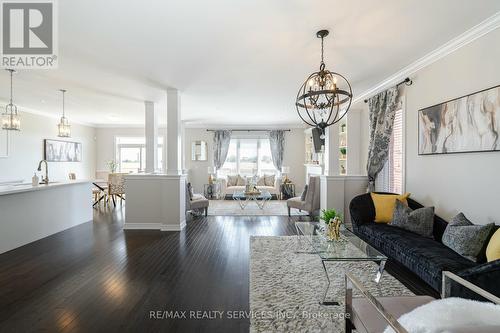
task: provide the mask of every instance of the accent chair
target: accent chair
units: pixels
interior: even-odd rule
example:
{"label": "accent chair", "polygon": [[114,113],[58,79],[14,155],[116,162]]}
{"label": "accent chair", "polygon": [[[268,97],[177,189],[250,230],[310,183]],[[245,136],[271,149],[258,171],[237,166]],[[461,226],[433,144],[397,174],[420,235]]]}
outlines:
{"label": "accent chair", "polygon": [[320,208],[320,176],[310,176],[308,187],[304,201],[302,201],[300,196],[288,199],[287,201],[288,215],[291,216],[291,208],[302,210],[308,212],[311,217],[318,212]]}

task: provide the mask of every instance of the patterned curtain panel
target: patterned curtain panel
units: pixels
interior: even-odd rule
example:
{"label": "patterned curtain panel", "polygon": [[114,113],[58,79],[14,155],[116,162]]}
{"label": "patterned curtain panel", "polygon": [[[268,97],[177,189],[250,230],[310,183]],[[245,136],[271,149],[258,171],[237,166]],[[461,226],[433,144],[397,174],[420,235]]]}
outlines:
{"label": "patterned curtain panel", "polygon": [[285,139],[285,134],[283,130],[269,130],[269,136],[271,152],[274,166],[280,173],[282,168],[283,162],[284,149]]}
{"label": "patterned curtain panel", "polygon": [[395,114],[397,105],[398,91],[397,87],[393,87],[369,99],[370,136],[370,140],[367,165],[367,172],[369,180],[368,191],[375,191],[375,181],[378,174],[383,168],[388,158],[390,140],[392,133]]}
{"label": "patterned curtain panel", "polygon": [[231,135],[231,130],[218,130],[214,132],[214,143],[213,147],[214,165],[218,171],[223,165],[227,157],[228,152],[230,143]]}

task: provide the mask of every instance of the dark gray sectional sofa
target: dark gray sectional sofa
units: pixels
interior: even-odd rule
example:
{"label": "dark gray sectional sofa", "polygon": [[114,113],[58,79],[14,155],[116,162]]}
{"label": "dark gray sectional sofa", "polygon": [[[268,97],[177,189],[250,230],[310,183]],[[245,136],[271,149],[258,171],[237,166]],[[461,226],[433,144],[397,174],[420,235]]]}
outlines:
{"label": "dark gray sectional sofa", "polygon": [[[450,271],[460,276],[495,295],[500,297],[500,260],[486,263],[486,257],[482,263],[477,263],[463,257],[441,243],[441,239],[448,222],[435,215],[433,229],[434,239],[426,238],[406,230],[385,224],[374,223],[375,209],[370,193],[355,197],[350,204],[350,212],[354,233],[368,243],[376,248],[390,258],[405,266],[438,292],[441,290],[441,271]],[[424,207],[413,199],[408,199],[409,208],[415,209]],[[463,294],[468,292],[463,290],[457,292]]]}

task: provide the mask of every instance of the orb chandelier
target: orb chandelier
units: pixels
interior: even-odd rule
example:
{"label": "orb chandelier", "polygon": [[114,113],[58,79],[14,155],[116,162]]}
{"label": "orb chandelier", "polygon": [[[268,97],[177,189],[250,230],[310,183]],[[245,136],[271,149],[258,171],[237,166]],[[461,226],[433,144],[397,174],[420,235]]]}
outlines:
{"label": "orb chandelier", "polygon": [[7,130],[20,131],[20,117],[18,113],[18,109],[16,105],[13,104],[13,73],[16,72],[12,69],[5,69],[10,72],[10,103],[5,106],[5,110],[1,117],[1,126],[3,130]]}
{"label": "orb chandelier", "polygon": [[321,30],[316,33],[317,38],[321,38],[321,60],[319,70],[309,75],[298,91],[295,104],[299,116],[303,122],[310,126],[320,129],[323,136],[325,128],[339,122],[346,114],[350,107],[352,100],[352,91],[351,86],[347,79],[341,74],[327,70],[324,61],[324,38],[329,35],[329,30]]}
{"label": "orb chandelier", "polygon": [[62,103],[63,101],[62,108],[62,112],[63,110],[62,116],[60,119],[60,123],[56,126],[58,126],[58,137],[70,137],[71,135],[71,127],[69,124],[68,120],[65,116],[65,96],[66,90],[64,89],[59,89],[62,93]]}

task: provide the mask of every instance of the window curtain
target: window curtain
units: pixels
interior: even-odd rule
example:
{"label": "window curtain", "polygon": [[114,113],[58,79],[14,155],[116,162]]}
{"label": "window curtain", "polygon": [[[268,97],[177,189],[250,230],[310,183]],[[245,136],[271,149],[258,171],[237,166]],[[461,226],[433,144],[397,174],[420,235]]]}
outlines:
{"label": "window curtain", "polygon": [[218,130],[214,132],[214,144],[213,146],[214,166],[217,172],[220,168],[221,169],[227,157],[228,152],[230,143],[231,135],[231,130]]}
{"label": "window curtain", "polygon": [[269,136],[271,152],[273,163],[278,172],[282,171],[283,160],[284,150],[285,138],[285,134],[283,130],[269,130]]}
{"label": "window curtain", "polygon": [[391,137],[397,105],[398,91],[397,87],[393,87],[369,99],[370,140],[368,155],[367,167],[368,181],[369,179],[368,190],[371,192],[375,190],[375,181],[377,176],[384,166],[388,158]]}

